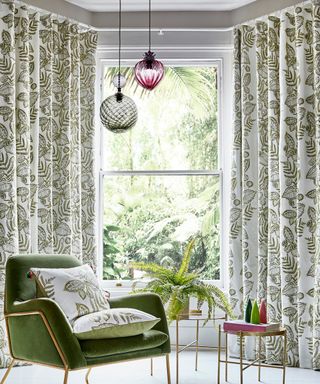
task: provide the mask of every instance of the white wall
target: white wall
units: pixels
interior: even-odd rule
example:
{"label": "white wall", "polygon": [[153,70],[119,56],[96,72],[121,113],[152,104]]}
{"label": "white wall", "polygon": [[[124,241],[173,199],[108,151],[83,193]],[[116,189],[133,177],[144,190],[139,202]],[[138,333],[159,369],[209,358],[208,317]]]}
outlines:
{"label": "white wall", "polygon": [[[194,12],[189,11],[181,12],[172,11],[168,12],[161,12],[153,12],[152,17],[152,25],[156,28],[201,28],[224,27],[230,27],[232,24],[232,12],[202,12],[198,11]],[[148,25],[148,12],[123,12],[123,26],[126,28],[142,28]],[[117,27],[117,23],[118,21],[115,13],[93,13],[93,25],[100,28],[108,27],[109,28],[113,28]]]}
{"label": "white wall", "polygon": [[[183,52],[190,51],[195,55],[194,58],[206,58],[211,56],[204,52],[222,50],[220,51],[230,50],[232,47],[232,30],[216,30],[212,31],[196,30],[186,30],[170,31],[164,30],[161,36],[157,30],[152,33],[152,45],[153,49],[158,51],[157,57],[162,58],[175,58],[179,59],[183,58]],[[122,45],[124,58],[133,59],[139,59],[141,55],[148,45],[148,35],[147,31],[126,30],[122,32]],[[116,31],[99,31],[98,48],[100,58],[104,54],[110,59],[117,58],[118,34]],[[189,54],[186,58],[192,58]],[[135,56],[133,52],[137,52]]]}

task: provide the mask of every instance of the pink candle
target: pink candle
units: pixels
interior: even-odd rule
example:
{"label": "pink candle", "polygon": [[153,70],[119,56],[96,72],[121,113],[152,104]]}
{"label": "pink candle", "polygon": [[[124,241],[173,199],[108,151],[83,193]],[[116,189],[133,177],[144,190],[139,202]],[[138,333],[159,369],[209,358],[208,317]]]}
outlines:
{"label": "pink candle", "polygon": [[267,321],[267,312],[266,303],[265,299],[262,299],[260,303],[260,307],[259,311],[260,315],[260,323],[265,323],[266,325]]}

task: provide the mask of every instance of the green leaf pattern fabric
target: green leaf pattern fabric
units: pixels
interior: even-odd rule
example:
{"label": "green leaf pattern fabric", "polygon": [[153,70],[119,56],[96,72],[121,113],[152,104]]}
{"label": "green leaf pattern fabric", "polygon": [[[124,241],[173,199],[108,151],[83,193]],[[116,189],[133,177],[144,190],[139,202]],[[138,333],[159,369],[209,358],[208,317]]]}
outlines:
{"label": "green leaf pattern fabric", "polygon": [[[288,331],[288,365],[306,368],[320,369],[320,265],[319,261],[320,209],[320,63],[320,7],[314,3],[306,3],[250,23],[241,25],[234,28],[234,141],[233,150],[229,269],[230,277],[230,299],[237,314],[242,316],[244,303],[250,298],[267,298],[268,320],[272,322],[282,322]],[[267,342],[266,350],[268,361],[278,361],[281,350],[280,340],[272,339]]]}
{"label": "green leaf pattern fabric", "polygon": [[77,267],[69,268],[30,268],[42,297],[47,297],[56,301],[71,324],[80,316],[108,309],[110,308],[106,292],[101,288],[98,280],[92,269],[89,265],[85,264]]}
{"label": "green leaf pattern fabric", "polygon": [[[82,32],[78,25],[59,20],[53,15],[40,12],[15,2],[2,0],[0,4],[0,284],[0,301],[3,301],[4,269],[7,260],[13,253],[50,253],[73,254],[94,267],[96,254],[95,222],[94,153],[94,102],[96,33],[91,31]],[[4,324],[2,320],[0,327],[0,367],[8,364],[7,346],[4,337]]]}
{"label": "green leaf pattern fabric", "polygon": [[146,332],[154,327],[160,320],[160,319],[143,311],[132,308],[113,308],[101,311],[85,315],[76,319],[73,325],[73,331],[79,339],[85,340],[102,339],[106,339],[122,337],[132,337]]}

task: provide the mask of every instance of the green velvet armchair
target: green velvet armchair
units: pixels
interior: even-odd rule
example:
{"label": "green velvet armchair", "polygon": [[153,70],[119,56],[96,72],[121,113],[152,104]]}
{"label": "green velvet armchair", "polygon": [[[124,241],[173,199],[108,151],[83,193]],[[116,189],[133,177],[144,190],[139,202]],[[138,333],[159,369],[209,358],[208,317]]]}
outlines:
{"label": "green velvet armchair", "polygon": [[5,304],[4,308],[10,352],[12,357],[12,362],[1,381],[0,384],[5,382],[15,361],[23,361],[58,368],[64,370],[64,384],[67,384],[69,372],[75,370],[88,369],[85,380],[87,384],[90,372],[93,367],[124,361],[151,358],[161,356],[166,356],[167,382],[170,384],[170,367],[169,362],[170,344],[168,327],[164,309],[160,298],[153,294],[140,294],[111,299],[110,304],[111,308],[122,307],[139,309],[162,319],[149,331],[137,336],[113,339],[89,340],[78,340],[72,332],[71,328],[60,308],[53,300],[46,298],[36,298],[36,289],[35,282],[27,277],[27,273],[31,267],[46,268],[66,268],[78,266],[82,264],[74,257],[65,255],[18,255],[9,258],[6,267],[5,296]]}

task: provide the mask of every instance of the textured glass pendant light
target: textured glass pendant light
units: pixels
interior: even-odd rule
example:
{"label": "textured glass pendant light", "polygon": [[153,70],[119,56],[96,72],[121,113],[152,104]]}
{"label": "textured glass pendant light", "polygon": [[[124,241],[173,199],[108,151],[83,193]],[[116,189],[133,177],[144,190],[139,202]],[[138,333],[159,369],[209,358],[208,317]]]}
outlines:
{"label": "textured glass pendant light", "polygon": [[136,124],[138,117],[137,108],[133,100],[122,93],[122,89],[126,83],[126,79],[121,73],[121,41],[122,13],[121,0],[119,0],[119,57],[118,74],[114,77],[113,82],[114,85],[117,89],[117,93],[106,98],[102,103],[100,109],[100,118],[103,125],[109,130],[115,133],[122,133],[132,128]]}
{"label": "textured glass pendant light", "polygon": [[164,73],[164,68],[163,64],[159,61],[155,59],[155,54],[151,50],[151,0],[149,0],[149,50],[144,54],[144,58],[136,64],[135,69],[135,77],[138,83],[144,88],[148,90],[152,90],[159,84],[163,77]]}

